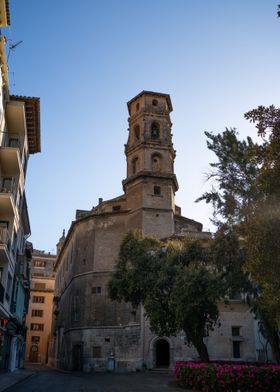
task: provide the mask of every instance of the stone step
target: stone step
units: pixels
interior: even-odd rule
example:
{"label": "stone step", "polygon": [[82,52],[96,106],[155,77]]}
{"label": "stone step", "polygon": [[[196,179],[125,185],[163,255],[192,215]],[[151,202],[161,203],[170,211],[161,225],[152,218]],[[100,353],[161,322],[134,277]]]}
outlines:
{"label": "stone step", "polygon": [[172,369],[167,368],[165,367],[161,367],[163,368],[157,367],[159,368],[154,368],[149,370],[150,373],[157,374],[172,374]]}

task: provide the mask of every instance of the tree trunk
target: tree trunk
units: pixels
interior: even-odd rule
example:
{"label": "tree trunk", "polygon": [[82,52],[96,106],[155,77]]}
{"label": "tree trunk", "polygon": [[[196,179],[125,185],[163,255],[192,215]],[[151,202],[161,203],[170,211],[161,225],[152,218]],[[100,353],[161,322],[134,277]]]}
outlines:
{"label": "tree trunk", "polygon": [[280,339],[278,329],[275,325],[275,328],[270,321],[265,315],[261,313],[261,320],[262,320],[265,333],[266,337],[270,344],[276,361],[278,363],[280,363]]}
{"label": "tree trunk", "polygon": [[193,337],[190,336],[191,340],[191,341],[196,349],[200,357],[200,361],[208,363],[210,361],[207,347],[204,342],[203,339],[203,337],[197,337],[199,336]]}

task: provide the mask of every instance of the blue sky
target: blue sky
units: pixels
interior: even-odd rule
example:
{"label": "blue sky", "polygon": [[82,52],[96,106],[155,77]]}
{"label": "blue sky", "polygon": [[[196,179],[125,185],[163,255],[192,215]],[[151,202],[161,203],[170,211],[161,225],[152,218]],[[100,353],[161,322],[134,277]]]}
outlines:
{"label": "blue sky", "polygon": [[210,227],[211,209],[203,203],[197,204],[193,201],[206,190],[205,175],[214,156],[207,150],[204,131],[222,132],[226,126],[236,127],[242,137],[256,135],[254,128],[243,119],[243,113],[261,104],[280,106],[279,77],[280,51],[280,19],[275,16],[279,0],[153,0],[79,0],[10,0],[11,16],[11,28],[3,30],[9,44],[24,40],[9,56],[10,88],[13,94],[41,97],[41,125],[42,153],[30,157],[26,187],[32,231],[31,240],[35,248],[53,251],[63,228],[68,229],[77,209],[90,209],[97,204],[99,196],[105,199],[115,197],[122,193],[121,181],[127,175],[124,148],[127,139],[128,115],[126,102],[144,89],[170,93],[174,110],[172,114],[174,147],[177,151],[175,169],[180,187],[176,195],[176,204],[181,205],[183,214],[204,224],[205,229]]}

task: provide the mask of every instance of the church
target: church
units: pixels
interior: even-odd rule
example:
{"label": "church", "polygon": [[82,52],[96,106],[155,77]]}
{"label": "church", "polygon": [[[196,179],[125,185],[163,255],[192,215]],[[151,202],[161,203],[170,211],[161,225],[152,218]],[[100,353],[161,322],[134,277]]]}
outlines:
{"label": "church", "polygon": [[[209,240],[211,234],[203,231],[202,224],[181,215],[181,208],[175,204],[175,194],[178,189],[178,184],[174,169],[175,152],[172,141],[171,121],[172,103],[169,95],[150,91],[143,91],[128,102],[129,121],[129,134],[125,150],[127,166],[127,175],[123,182],[123,194],[113,199],[105,201],[99,198],[99,204],[90,211],[76,210],[76,217],[66,235],[62,236],[57,246],[58,252],[55,268],[56,276],[54,304],[53,349],[53,366],[69,370],[98,371],[109,367],[119,371],[131,371],[144,368],[166,367],[171,369],[177,360],[198,359],[198,354],[193,346],[188,346],[183,332],[177,336],[156,336],[151,331],[144,310],[140,307],[135,314],[129,304],[112,302],[107,296],[107,284],[115,268],[121,242],[127,232],[132,229],[139,229],[145,235],[153,235],[161,239],[175,236]],[[255,361],[264,355],[261,343],[257,337],[258,333],[256,323],[247,305],[243,302],[241,297],[228,298],[220,303],[220,325],[205,339],[211,359]]]}

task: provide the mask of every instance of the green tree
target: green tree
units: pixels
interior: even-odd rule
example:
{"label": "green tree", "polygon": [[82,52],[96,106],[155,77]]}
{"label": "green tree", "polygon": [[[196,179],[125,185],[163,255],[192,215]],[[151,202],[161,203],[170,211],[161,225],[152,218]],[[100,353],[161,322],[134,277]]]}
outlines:
{"label": "green tree", "polygon": [[[208,203],[212,203],[214,210],[214,220],[218,228],[212,247],[213,260],[224,269],[230,287],[235,280],[240,287],[254,294],[252,304],[254,310],[263,324],[265,334],[271,344],[276,359],[280,362],[279,321],[280,312],[279,304],[280,290],[279,279],[280,275],[279,242],[277,236],[280,226],[279,204],[280,194],[280,110],[273,106],[267,107],[260,106],[244,115],[249,120],[255,124],[261,139],[261,144],[253,143],[249,137],[246,141],[239,141],[236,131],[231,129],[217,135],[206,133],[208,148],[214,152],[217,158],[217,162],[211,164],[212,171],[208,177],[215,180],[211,191],[202,195],[197,201],[204,200]],[[250,275],[250,283],[245,274]]]}
{"label": "green tree", "polygon": [[280,217],[280,122],[280,110],[272,105],[268,107],[261,106],[245,114],[246,118],[255,124],[259,134],[263,140],[261,156],[260,173],[256,181],[260,194],[257,202],[254,206],[254,213],[250,215],[243,230],[246,231],[246,260],[245,267],[258,287],[258,296],[254,304],[255,310],[259,315],[264,328],[264,332],[272,347],[276,359],[280,364],[280,337],[279,333],[280,325],[280,287],[279,283],[280,277],[280,247],[279,243]]}
{"label": "green tree", "polygon": [[166,335],[174,335],[183,330],[189,343],[194,345],[203,361],[210,361],[207,348],[203,340],[218,322],[219,313],[217,303],[224,291],[221,281],[221,276],[214,268],[209,266],[209,261],[208,251],[202,247],[200,243],[192,241],[185,242],[173,241],[166,243],[150,237],[143,238],[138,232],[129,232],[121,245],[116,270],[108,286],[109,296],[113,300],[130,302],[135,308],[142,303],[149,321],[152,331],[161,336]]}
{"label": "green tree", "polygon": [[239,141],[237,130],[233,128],[229,129],[227,128],[223,133],[215,135],[213,133],[205,132],[207,139],[207,147],[216,155],[217,161],[210,164],[211,170],[207,176],[207,180],[213,183],[211,191],[205,192],[201,197],[196,200],[198,202],[203,200],[207,203],[211,203],[213,207],[213,222],[219,228],[224,222],[228,226],[232,227],[244,219],[249,214],[252,203],[256,196],[255,185],[255,181],[259,173],[259,147],[249,136],[247,140]]}

